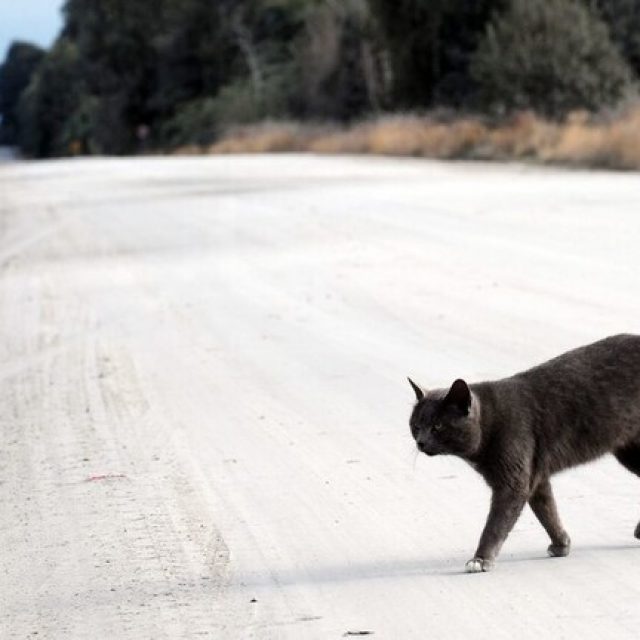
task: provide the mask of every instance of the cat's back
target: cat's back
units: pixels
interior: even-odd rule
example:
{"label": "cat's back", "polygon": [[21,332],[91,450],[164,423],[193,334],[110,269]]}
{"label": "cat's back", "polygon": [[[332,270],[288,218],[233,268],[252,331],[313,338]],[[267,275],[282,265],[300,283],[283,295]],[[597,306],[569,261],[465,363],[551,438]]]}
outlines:
{"label": "cat's back", "polygon": [[620,334],[574,349],[508,379],[507,386],[512,388],[512,415],[521,417],[537,441],[538,454],[548,472],[553,473],[564,468],[588,461],[613,450],[638,436],[640,429],[640,335]]}
{"label": "cat's back", "polygon": [[513,376],[542,382],[546,379],[556,384],[564,380],[571,381],[598,380],[607,375],[617,379],[627,377],[636,378],[640,373],[640,335],[630,334],[617,334],[587,345],[571,350],[523,372]]}
{"label": "cat's back", "polygon": [[631,334],[618,334],[567,352],[510,378],[522,399],[522,407],[527,407],[537,422],[561,425],[567,429],[571,424],[590,425],[589,430],[607,429],[611,423],[621,424],[620,419],[622,415],[640,425],[640,336]]}

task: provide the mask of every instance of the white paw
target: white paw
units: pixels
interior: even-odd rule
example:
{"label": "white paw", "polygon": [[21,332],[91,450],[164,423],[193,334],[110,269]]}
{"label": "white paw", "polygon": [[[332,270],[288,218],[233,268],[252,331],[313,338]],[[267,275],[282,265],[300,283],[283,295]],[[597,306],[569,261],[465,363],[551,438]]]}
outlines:
{"label": "white paw", "polygon": [[465,568],[466,572],[470,573],[474,573],[485,572],[490,571],[493,565],[491,561],[476,557],[470,560],[466,563]]}

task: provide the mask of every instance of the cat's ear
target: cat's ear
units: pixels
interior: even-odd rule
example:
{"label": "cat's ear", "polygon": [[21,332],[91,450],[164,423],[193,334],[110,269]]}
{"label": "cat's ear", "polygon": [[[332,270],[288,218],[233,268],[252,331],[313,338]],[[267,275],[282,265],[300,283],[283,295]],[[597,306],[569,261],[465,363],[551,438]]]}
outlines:
{"label": "cat's ear", "polygon": [[461,379],[455,380],[443,401],[443,405],[453,406],[457,407],[466,414],[468,414],[471,404],[471,392],[466,382]]}
{"label": "cat's ear", "polygon": [[422,389],[417,385],[409,378],[407,378],[409,382],[415,393],[417,401],[419,401],[424,397],[424,393]]}

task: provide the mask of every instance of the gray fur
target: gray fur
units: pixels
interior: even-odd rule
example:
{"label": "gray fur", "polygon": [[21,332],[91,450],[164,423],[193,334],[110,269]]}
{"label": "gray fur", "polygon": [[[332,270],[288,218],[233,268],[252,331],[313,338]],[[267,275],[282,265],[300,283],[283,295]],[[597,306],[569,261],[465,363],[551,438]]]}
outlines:
{"label": "gray fur", "polygon": [[[410,419],[411,431],[419,450],[429,455],[447,454],[459,456],[473,466],[483,477],[492,490],[491,508],[475,556],[466,564],[469,572],[490,570],[504,542],[527,502],[552,540],[547,552],[553,556],[567,556],[571,540],[560,522],[549,478],[559,471],[594,460],[611,451],[628,470],[640,476],[640,336],[624,334],[611,337],[566,353],[538,366],[505,379],[468,385],[462,380],[455,381],[451,388],[428,391],[416,403]],[[634,534],[640,538],[640,522]]]}

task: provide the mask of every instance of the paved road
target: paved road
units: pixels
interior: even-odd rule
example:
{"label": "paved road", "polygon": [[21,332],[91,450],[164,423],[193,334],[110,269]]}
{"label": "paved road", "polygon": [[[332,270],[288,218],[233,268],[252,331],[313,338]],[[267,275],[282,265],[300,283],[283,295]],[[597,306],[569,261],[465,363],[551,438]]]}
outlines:
{"label": "paved road", "polygon": [[488,492],[473,471],[457,460],[416,458],[406,423],[412,400],[406,374],[429,386],[507,375],[582,343],[619,331],[640,331],[640,184],[637,175],[400,160],[266,156],[8,163],[0,171],[0,638],[340,638],[348,632],[372,632],[377,639],[636,638],[640,622],[640,545],[631,535],[640,513],[640,482],[609,459],[562,475],[555,484],[562,515],[575,543],[568,559],[546,559],[546,536],[528,511],[517,524],[493,574],[467,575],[461,571],[473,550],[486,513]]}

